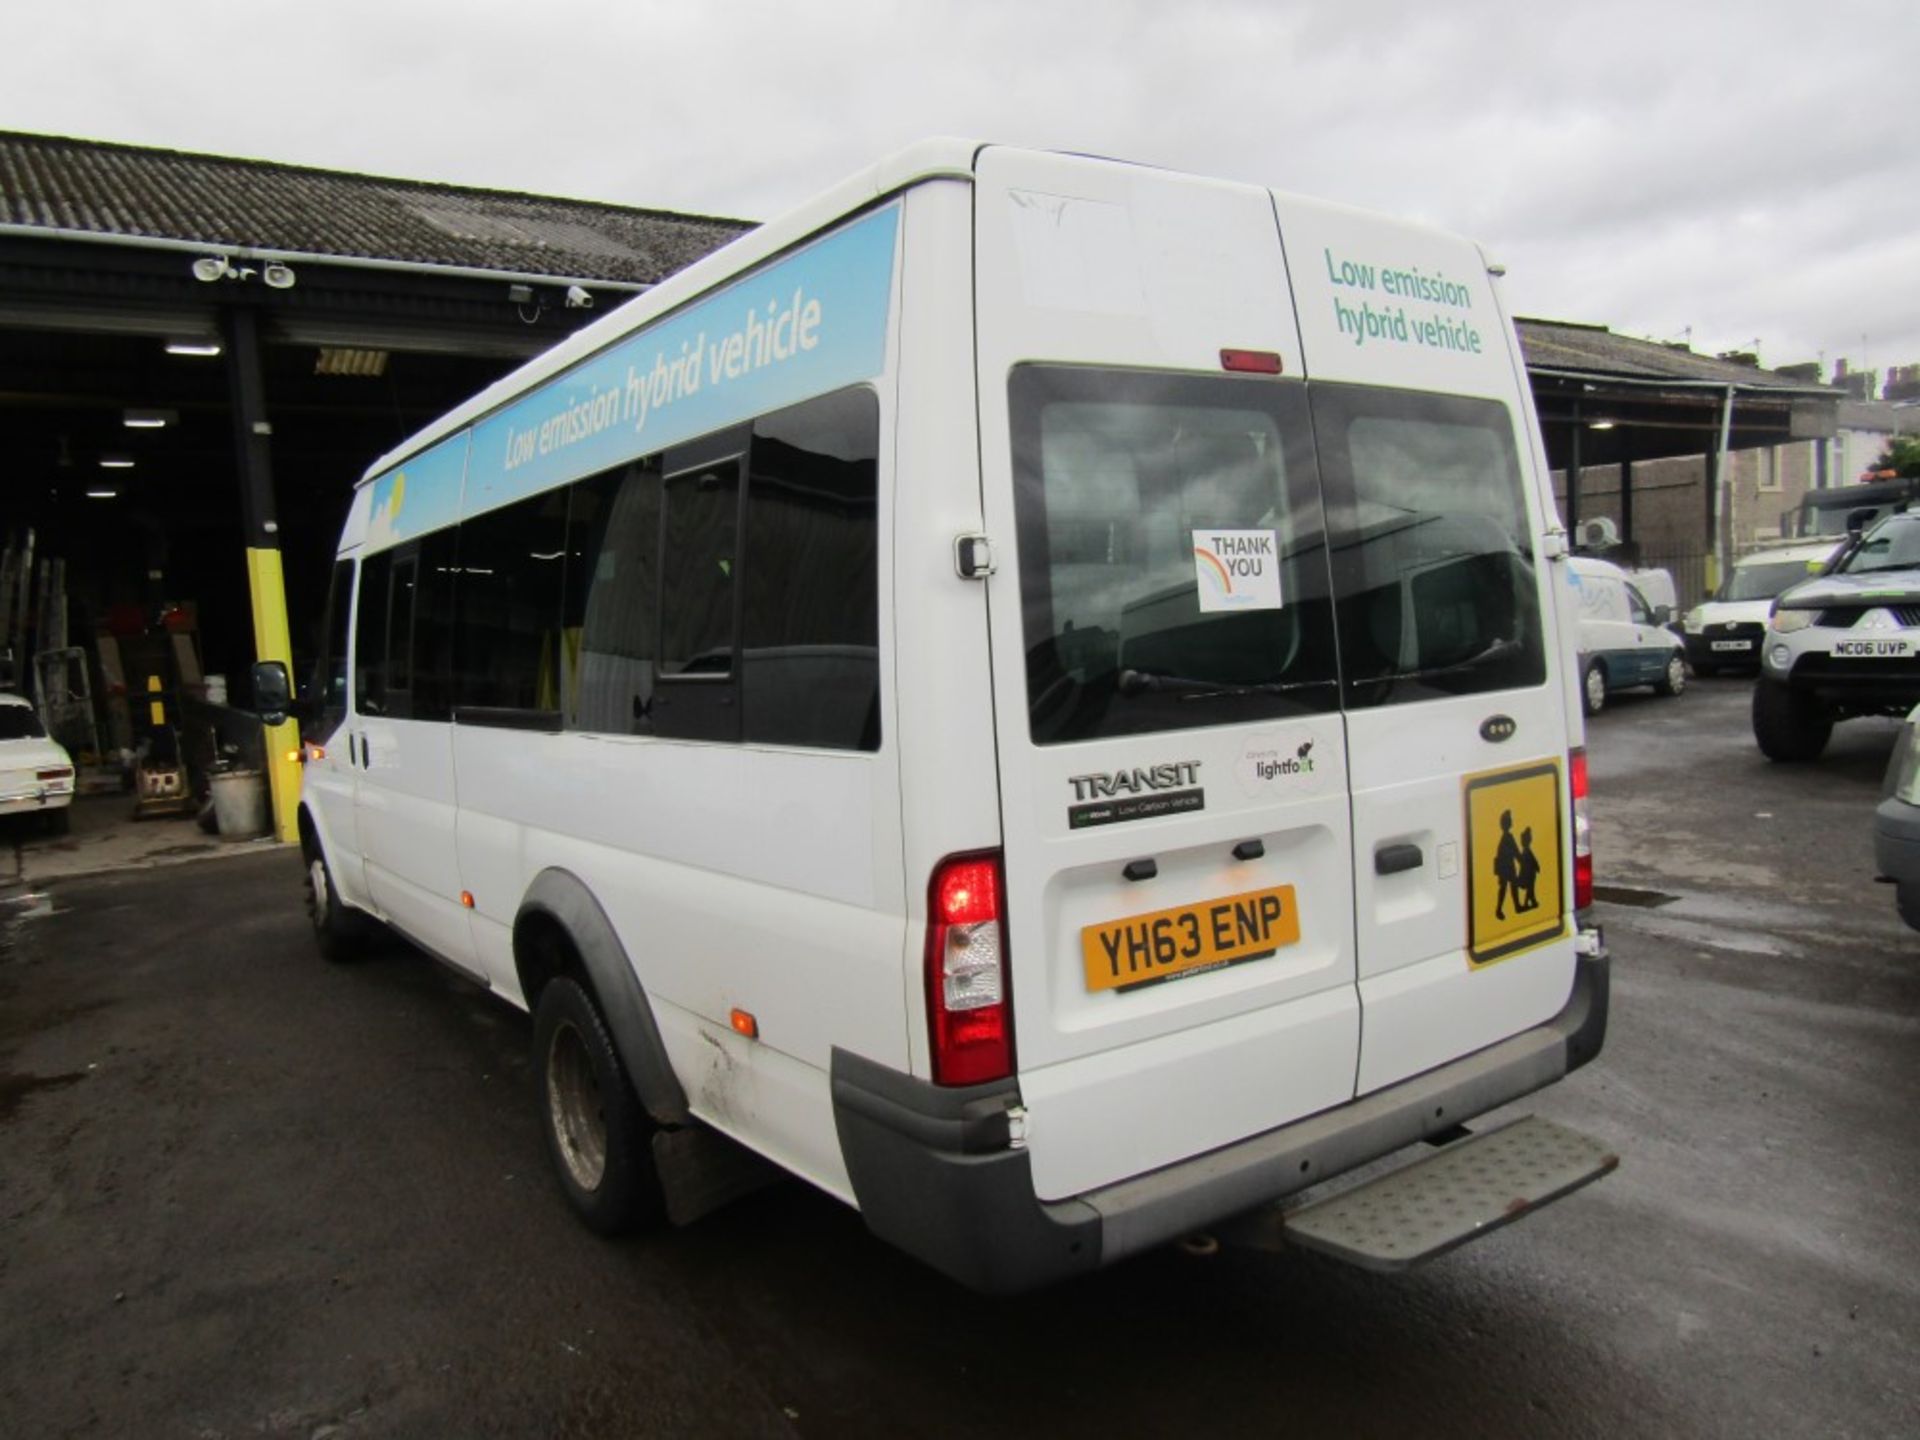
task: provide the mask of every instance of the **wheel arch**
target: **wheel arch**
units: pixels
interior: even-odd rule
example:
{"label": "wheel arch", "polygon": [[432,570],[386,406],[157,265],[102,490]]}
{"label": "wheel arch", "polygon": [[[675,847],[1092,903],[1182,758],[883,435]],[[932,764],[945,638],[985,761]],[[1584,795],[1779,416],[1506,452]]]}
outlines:
{"label": "wheel arch", "polygon": [[540,989],[558,975],[572,973],[587,985],[598,1003],[643,1107],[658,1124],[683,1125],[691,1118],[686,1097],[669,1060],[643,986],[607,914],[580,878],[567,871],[551,867],[534,878],[516,914],[511,931],[514,964],[528,1010],[536,1008]]}

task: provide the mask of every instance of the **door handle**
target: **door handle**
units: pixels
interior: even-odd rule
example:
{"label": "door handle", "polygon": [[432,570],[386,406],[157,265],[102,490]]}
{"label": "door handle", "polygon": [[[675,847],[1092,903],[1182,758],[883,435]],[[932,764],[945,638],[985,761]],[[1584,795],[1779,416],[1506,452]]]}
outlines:
{"label": "door handle", "polygon": [[1411,843],[1397,843],[1377,847],[1375,854],[1375,870],[1378,875],[1394,874],[1420,867],[1424,862],[1423,852],[1419,846]]}

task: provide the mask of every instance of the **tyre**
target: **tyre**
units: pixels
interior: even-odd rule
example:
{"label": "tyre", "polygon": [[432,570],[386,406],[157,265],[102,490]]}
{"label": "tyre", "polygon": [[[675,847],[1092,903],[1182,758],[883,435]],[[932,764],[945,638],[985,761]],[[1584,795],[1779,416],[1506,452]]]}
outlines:
{"label": "tyre", "polygon": [[1590,661],[1586,668],[1582,680],[1583,706],[1586,714],[1590,716],[1599,714],[1604,709],[1608,694],[1607,683],[1604,668],[1598,661]]}
{"label": "tyre", "polygon": [[1660,681],[1656,681],[1653,687],[1658,694],[1666,696],[1678,696],[1684,690],[1686,683],[1686,670],[1683,658],[1677,653],[1669,659]]}
{"label": "tyre", "polygon": [[651,1146],[654,1125],[642,1107],[592,993],[565,974],[549,981],[540,993],[535,1011],[534,1066],[547,1145],[562,1191],[581,1220],[596,1233],[610,1237],[654,1222],[663,1209]]}
{"label": "tyre", "polygon": [[316,842],[306,849],[306,904],[316,944],[323,958],[332,963],[347,963],[366,954],[371,937],[371,926],[341,902],[323,852]]}
{"label": "tyre", "polygon": [[1787,763],[1807,762],[1818,758],[1830,737],[1833,720],[1817,698],[1790,688],[1763,675],[1756,684],[1752,705],[1752,722],[1756,740],[1763,754],[1772,761]]}
{"label": "tyre", "polygon": [[1902,882],[1896,886],[1896,908],[1901,919],[1911,928],[1920,930],[1920,885]]}

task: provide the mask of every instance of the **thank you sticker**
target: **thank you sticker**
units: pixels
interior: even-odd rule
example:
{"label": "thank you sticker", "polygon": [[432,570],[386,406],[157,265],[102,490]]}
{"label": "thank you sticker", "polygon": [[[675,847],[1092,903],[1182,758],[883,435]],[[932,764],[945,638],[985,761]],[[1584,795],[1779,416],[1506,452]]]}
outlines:
{"label": "thank you sticker", "polygon": [[1199,603],[1202,612],[1281,608],[1283,602],[1275,531],[1270,529],[1194,530],[1192,534]]}

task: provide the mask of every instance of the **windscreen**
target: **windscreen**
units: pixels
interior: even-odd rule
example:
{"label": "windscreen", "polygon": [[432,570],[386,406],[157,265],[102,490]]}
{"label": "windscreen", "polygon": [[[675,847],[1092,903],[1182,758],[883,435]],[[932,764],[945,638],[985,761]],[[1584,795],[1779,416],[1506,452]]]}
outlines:
{"label": "windscreen", "polygon": [[1789,586],[1806,579],[1818,569],[1810,570],[1805,561],[1781,561],[1739,566],[1733,570],[1719,599],[1723,601],[1746,601],[1772,599]]}
{"label": "windscreen", "polygon": [[1920,517],[1902,514],[1888,518],[1866,534],[1859,545],[1837,569],[1854,574],[1885,570],[1903,570],[1920,568]]}
{"label": "windscreen", "polygon": [[1338,688],[1323,525],[1312,463],[1303,386],[1233,379],[1027,365],[1010,382],[1031,734],[1041,744],[1250,720],[1337,707]]}

